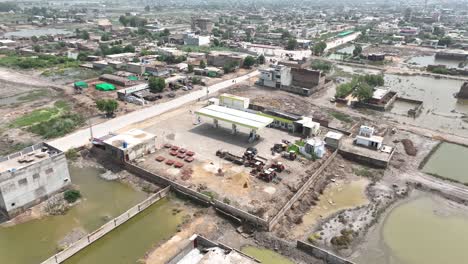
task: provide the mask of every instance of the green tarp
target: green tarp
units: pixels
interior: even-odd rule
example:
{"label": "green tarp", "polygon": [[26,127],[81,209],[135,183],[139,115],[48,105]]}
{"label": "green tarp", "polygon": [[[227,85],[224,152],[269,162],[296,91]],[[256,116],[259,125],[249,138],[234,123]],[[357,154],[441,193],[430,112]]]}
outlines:
{"label": "green tarp", "polygon": [[96,84],[96,89],[98,90],[105,91],[109,91],[116,90],[115,86],[111,84],[107,83],[99,83],[101,84]]}
{"label": "green tarp", "polygon": [[138,79],[138,77],[136,76],[129,76],[128,79],[132,81],[137,81]]}
{"label": "green tarp", "polygon": [[82,81],[77,81],[79,82],[75,82],[74,85],[75,87],[80,88],[88,88],[88,84],[86,82]]}

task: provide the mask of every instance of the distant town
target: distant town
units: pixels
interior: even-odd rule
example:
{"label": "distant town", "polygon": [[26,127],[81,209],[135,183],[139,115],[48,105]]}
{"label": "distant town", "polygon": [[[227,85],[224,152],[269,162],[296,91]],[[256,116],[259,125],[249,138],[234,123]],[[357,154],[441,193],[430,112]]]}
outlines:
{"label": "distant town", "polygon": [[166,1],[152,0],[0,1],[0,263],[32,264],[85,263],[201,264],[205,263],[328,264],[414,264],[465,263],[468,257],[465,247],[468,234],[468,47],[468,1],[312,1],[246,0]]}

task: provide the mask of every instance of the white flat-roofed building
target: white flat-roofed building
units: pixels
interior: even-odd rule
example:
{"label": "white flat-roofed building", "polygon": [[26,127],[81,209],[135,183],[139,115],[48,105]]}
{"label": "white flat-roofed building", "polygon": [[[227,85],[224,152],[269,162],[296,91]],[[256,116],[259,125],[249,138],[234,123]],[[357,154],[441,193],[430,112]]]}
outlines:
{"label": "white flat-roofed building", "polygon": [[155,148],[156,141],[155,143],[156,136],[150,133],[137,129],[133,129],[126,132],[119,134],[111,134],[93,142],[103,146],[106,152],[106,153],[110,154],[113,158],[119,161],[131,161],[135,159],[143,157],[146,154],[154,152],[156,147]]}
{"label": "white flat-roofed building", "polygon": [[225,106],[230,108],[239,109],[246,109],[248,108],[250,103],[250,99],[245,97],[242,97],[230,94],[224,93],[219,96],[219,105],[221,106]]}
{"label": "white flat-roofed building", "polygon": [[64,153],[57,149],[45,143],[42,143],[26,148],[19,152],[0,158],[0,209],[9,217],[13,217],[23,212],[30,207],[67,188],[71,183],[67,162]]}

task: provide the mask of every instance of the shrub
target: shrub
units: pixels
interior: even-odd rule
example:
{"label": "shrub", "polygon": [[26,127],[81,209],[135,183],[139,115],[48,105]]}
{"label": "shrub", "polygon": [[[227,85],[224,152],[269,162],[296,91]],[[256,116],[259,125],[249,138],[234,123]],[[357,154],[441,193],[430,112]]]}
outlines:
{"label": "shrub", "polygon": [[72,148],[73,149],[69,149],[65,154],[66,158],[71,161],[73,161],[77,160],[79,156],[79,152],[76,149]]}
{"label": "shrub", "polygon": [[164,78],[158,77],[151,77],[149,80],[149,88],[151,92],[156,93],[162,92],[166,85],[165,80]]}
{"label": "shrub", "polygon": [[331,63],[318,60],[314,60],[311,64],[311,68],[315,70],[319,70],[326,73],[330,72],[331,68],[332,68],[332,64]]}
{"label": "shrub", "polygon": [[76,190],[66,190],[64,194],[64,199],[69,203],[73,203],[78,200],[81,196],[81,195],[80,191]]}

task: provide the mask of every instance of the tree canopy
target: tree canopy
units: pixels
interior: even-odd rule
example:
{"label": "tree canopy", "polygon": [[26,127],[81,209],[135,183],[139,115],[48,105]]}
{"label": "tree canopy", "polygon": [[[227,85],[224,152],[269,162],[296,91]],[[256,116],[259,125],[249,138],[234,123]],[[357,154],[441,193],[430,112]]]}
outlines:
{"label": "tree canopy", "polygon": [[313,46],[312,50],[315,55],[322,55],[325,50],[327,46],[327,45],[324,41],[318,43]]}
{"label": "tree canopy", "polygon": [[149,80],[149,88],[151,92],[155,93],[159,93],[163,91],[166,85],[165,80],[164,78],[158,77],[151,77]]}
{"label": "tree canopy", "polygon": [[256,62],[256,59],[255,58],[251,56],[247,56],[244,60],[243,65],[244,68],[248,68],[248,69],[252,67]]}
{"label": "tree canopy", "polygon": [[116,100],[110,99],[101,99],[96,101],[96,107],[101,111],[106,113],[106,116],[113,116],[115,111],[118,107],[118,104]]}

